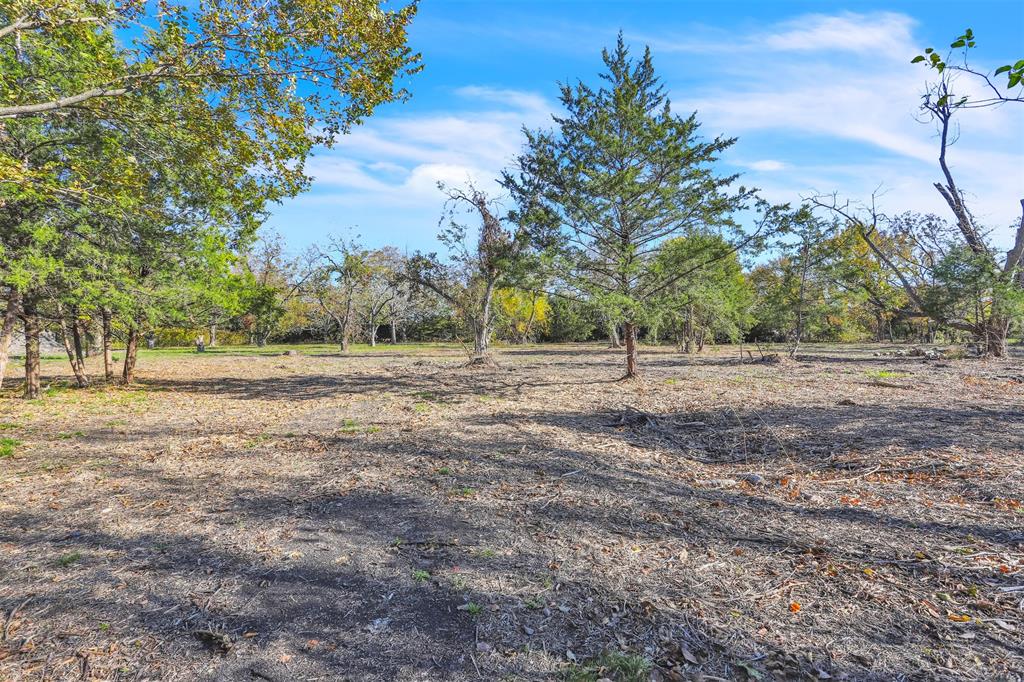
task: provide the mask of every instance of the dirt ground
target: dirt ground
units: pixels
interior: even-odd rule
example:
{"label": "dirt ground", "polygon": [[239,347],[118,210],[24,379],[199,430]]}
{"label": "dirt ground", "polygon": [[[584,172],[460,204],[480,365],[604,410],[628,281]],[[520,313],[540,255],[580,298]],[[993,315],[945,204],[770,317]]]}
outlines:
{"label": "dirt ground", "polygon": [[[797,362],[740,364],[735,348],[689,358],[666,349],[643,349],[641,381],[621,382],[622,355],[596,346],[539,346],[497,351],[495,367],[466,367],[458,350],[296,355],[143,355],[138,386],[72,390],[53,384],[41,401],[20,401],[15,381],[0,400],[0,588],[0,679],[7,680],[757,680],[1024,680],[1024,361],[940,360],[888,356],[883,346],[810,347]],[[66,365],[52,360],[43,366],[51,381]]]}

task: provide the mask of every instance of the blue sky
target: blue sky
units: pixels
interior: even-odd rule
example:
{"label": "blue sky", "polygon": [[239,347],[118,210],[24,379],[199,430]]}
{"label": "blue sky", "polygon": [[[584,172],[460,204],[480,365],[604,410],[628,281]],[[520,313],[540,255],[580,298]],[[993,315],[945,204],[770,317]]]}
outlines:
{"label": "blue sky", "polygon": [[[740,138],[720,163],[722,172],[743,172],[743,183],[761,188],[769,200],[796,202],[810,193],[836,191],[853,201],[864,200],[881,184],[883,211],[894,213],[910,210],[946,213],[931,183],[938,179],[934,129],[915,120],[918,98],[929,72],[908,62],[925,46],[943,47],[970,25],[980,44],[971,62],[986,69],[1024,57],[1024,3],[1014,0],[994,2],[735,2],[463,1],[423,0],[411,34],[411,47],[422,53],[425,70],[407,82],[412,100],[387,106],[329,150],[319,150],[307,167],[315,182],[311,191],[274,209],[267,227],[284,235],[292,254],[332,234],[354,230],[368,247],[392,244],[404,250],[438,249],[435,236],[443,202],[435,183],[472,181],[495,190],[493,180],[521,146],[521,127],[547,126],[557,107],[558,81],[596,81],[602,48],[613,44],[620,28],[635,54],[648,44],[677,112],[696,111],[706,137],[723,134]],[[1024,105],[968,113],[951,159],[981,221],[995,229],[997,241],[1006,243],[1024,188]]]}

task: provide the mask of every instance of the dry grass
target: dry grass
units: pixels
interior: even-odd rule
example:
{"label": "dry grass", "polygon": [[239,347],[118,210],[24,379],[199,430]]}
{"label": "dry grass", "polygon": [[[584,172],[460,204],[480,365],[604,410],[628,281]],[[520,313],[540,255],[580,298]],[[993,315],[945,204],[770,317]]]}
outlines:
{"label": "dry grass", "polygon": [[0,406],[3,436],[18,444],[0,462],[0,679],[337,680],[648,679],[1018,679],[1024,676],[1024,481],[1024,363],[877,357],[866,347],[809,348],[800,362],[739,364],[734,353],[689,358],[664,350],[644,352],[642,381],[620,382],[621,356],[596,347],[530,347],[499,352],[496,366],[468,367],[457,351],[284,357],[158,355],[144,358],[137,388],[51,389],[47,399],[26,404],[6,388]]}

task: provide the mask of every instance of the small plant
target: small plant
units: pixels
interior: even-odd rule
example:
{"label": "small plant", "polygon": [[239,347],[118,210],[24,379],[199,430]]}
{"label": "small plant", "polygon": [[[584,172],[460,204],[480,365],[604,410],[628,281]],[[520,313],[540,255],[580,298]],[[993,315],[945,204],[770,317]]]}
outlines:
{"label": "small plant", "polygon": [[468,602],[465,606],[468,613],[473,616],[477,616],[483,611],[483,607],[481,605],[474,602]]}
{"label": "small plant", "polygon": [[343,433],[347,433],[352,434],[358,432],[360,428],[358,423],[354,420],[350,419],[346,419],[343,423],[341,430]]}
{"label": "small plant", "polygon": [[647,682],[650,678],[651,662],[643,656],[626,654],[619,652],[606,652],[596,659],[578,664],[573,664],[566,672],[562,678],[567,682],[594,682],[598,680],[611,679],[620,682]]}
{"label": "small plant", "polygon": [[482,558],[489,559],[496,557],[496,553],[493,549],[485,548],[480,551],[478,555]]}
{"label": "small plant", "polygon": [[530,597],[523,602],[526,607],[533,610],[538,610],[543,608],[544,604],[542,600],[536,597]]}
{"label": "small plant", "polygon": [[475,494],[475,490],[470,487],[461,487],[456,490],[455,493],[460,496],[465,497],[469,497]]}
{"label": "small plant", "polygon": [[413,570],[412,577],[415,582],[427,582],[430,578],[430,573],[425,570],[420,569],[418,570]]}
{"label": "small plant", "polygon": [[413,411],[419,414],[424,414],[430,411],[430,404],[423,402],[414,403],[412,407]]}
{"label": "small plant", "polygon": [[450,468],[446,466],[442,466],[436,470],[438,474],[445,475],[447,475],[446,476],[451,474],[451,472]]}
{"label": "small plant", "polygon": [[99,629],[102,631],[108,631],[110,628],[110,624],[105,622],[101,622],[99,625]]}
{"label": "small plant", "polygon": [[0,438],[0,458],[9,458],[13,457],[16,448],[20,445],[20,441],[8,437]]}
{"label": "small plant", "polygon": [[80,552],[75,551],[63,555],[58,559],[57,564],[61,567],[67,567],[79,561],[82,557]]}
{"label": "small plant", "polygon": [[271,436],[266,434],[260,434],[245,442],[243,446],[246,449],[254,449],[271,440]]}

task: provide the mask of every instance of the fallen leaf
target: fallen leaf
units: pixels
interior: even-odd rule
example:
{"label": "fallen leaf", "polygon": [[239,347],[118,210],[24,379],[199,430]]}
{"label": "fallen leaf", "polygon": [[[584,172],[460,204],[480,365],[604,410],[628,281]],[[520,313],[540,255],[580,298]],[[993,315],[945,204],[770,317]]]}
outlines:
{"label": "fallen leaf", "polygon": [[801,609],[801,604],[798,602],[791,602],[789,605],[789,611],[793,613],[798,613]]}

